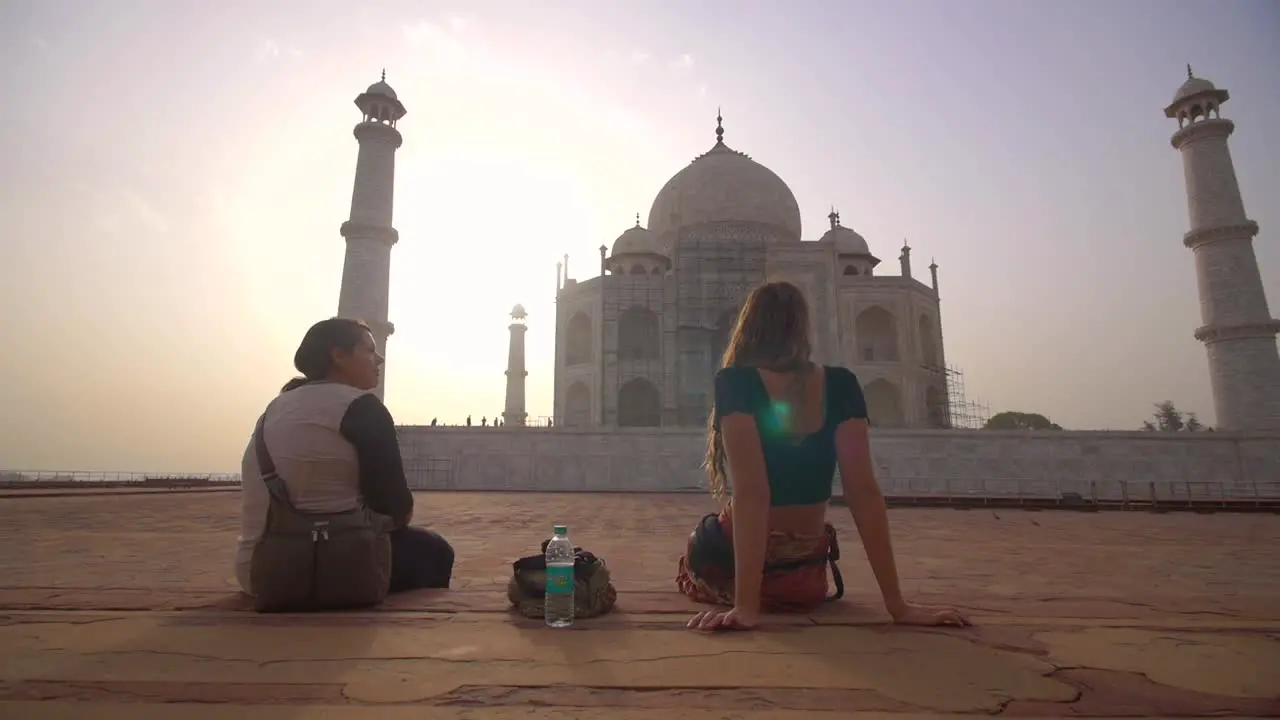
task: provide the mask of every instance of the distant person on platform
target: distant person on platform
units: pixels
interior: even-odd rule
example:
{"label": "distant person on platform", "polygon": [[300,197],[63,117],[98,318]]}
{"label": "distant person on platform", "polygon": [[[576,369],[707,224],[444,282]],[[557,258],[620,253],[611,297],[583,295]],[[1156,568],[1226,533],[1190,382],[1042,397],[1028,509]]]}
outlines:
{"label": "distant person on platform", "polygon": [[687,623],[694,630],[752,630],[766,612],[814,610],[828,598],[828,567],[836,532],[825,519],[835,471],[839,465],[844,498],[850,509],[886,607],[896,623],[912,625],[969,625],[968,619],[957,608],[916,606],[903,597],[895,564],[885,503],[875,477],[869,447],[866,403],[857,377],[845,367],[816,366],[811,360],[809,312],[803,294],[791,283],[773,282],[754,289],[744,304],[714,383],[714,408],[709,422],[706,466],[713,495],[724,503],[721,513],[706,516],[692,535],[678,571],[678,588],[696,601],[732,608],[699,612]]}
{"label": "distant person on platform", "polygon": [[[390,591],[449,587],[455,552],[446,540],[434,532],[410,525],[415,500],[407,485],[394,420],[381,400],[369,391],[377,387],[383,359],[367,326],[356,320],[333,318],[316,323],[306,333],[295,355],[294,366],[304,376],[289,381],[265,410],[264,435],[269,453],[295,507],[304,512],[338,512],[358,507],[362,501],[369,509],[393,519],[395,527],[390,533],[391,549]],[[250,570],[253,553],[266,525],[269,500],[251,439],[242,461],[242,527],[236,554],[236,577],[242,589],[251,596]]]}

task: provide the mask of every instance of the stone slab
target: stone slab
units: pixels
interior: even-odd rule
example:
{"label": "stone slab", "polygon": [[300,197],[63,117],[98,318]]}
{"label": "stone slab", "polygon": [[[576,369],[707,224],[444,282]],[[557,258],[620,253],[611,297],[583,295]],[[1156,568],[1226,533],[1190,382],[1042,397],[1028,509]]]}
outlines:
{"label": "stone slab", "polygon": [[[674,567],[692,523],[712,505],[700,496],[419,494],[418,519],[449,537],[459,554],[454,590],[405,593],[373,612],[268,617],[250,612],[230,579],[239,498],[233,493],[195,494],[56,496],[0,502],[0,718],[414,718],[713,718],[934,717],[974,713],[1019,716],[1263,716],[1280,714],[1280,518],[1272,515],[1116,514],[908,509],[891,511],[901,574],[913,597],[968,607],[979,625],[971,630],[912,630],[888,627],[847,511],[831,509],[841,535],[849,597],[810,615],[776,616],[759,633],[705,636],[681,628],[695,606],[673,590]],[[533,551],[552,522],[568,524],[575,541],[605,556],[619,582],[618,612],[562,632],[508,614],[503,591],[513,558]]]}

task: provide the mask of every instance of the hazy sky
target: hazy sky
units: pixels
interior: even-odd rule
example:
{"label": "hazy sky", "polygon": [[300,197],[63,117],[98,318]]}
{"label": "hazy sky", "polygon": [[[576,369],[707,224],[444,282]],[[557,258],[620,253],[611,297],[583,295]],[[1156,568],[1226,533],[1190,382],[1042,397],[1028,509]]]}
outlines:
{"label": "hazy sky", "polygon": [[550,415],[555,261],[567,251],[574,277],[593,275],[600,243],[611,244],[669,177],[712,145],[716,107],[723,106],[727,142],[773,169],[792,187],[802,207],[806,240],[820,236],[833,203],[895,273],[897,249],[909,237],[918,267],[939,263],[947,358],[964,370],[968,394],[992,408],[1042,412],[1068,428],[1134,428],[1165,398],[1213,420],[1204,348],[1191,337],[1199,316],[1180,158],[1167,141],[1175,126],[1161,111],[1185,77],[1185,63],[1233,93],[1223,112],[1239,124],[1231,145],[1248,212],[1263,227],[1255,245],[1275,315],[1280,288],[1280,5],[1273,1],[1002,2],[714,1],[223,2],[5,0],[0,6],[1,182],[0,295],[5,362],[0,388],[0,469],[231,470],[263,405],[292,373],[291,356],[306,326],[336,311],[344,248],[338,229],[348,213],[356,154],[354,99],[383,69],[408,109],[398,161],[390,320],[398,327],[389,347],[387,403],[401,424],[491,416],[502,410],[509,308],[519,301],[529,310],[529,411]]}

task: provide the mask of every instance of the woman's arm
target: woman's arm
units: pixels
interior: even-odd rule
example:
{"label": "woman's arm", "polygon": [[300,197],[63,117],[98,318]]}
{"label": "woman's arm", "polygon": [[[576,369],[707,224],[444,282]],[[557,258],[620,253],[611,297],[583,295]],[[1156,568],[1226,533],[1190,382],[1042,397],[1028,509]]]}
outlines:
{"label": "woman's arm", "polygon": [[761,611],[761,589],[768,535],[768,516],[771,499],[762,447],[754,417],[748,413],[736,412],[721,418],[721,436],[732,486],[732,532],[735,561],[735,607],[755,618]]}
{"label": "woman's arm", "polygon": [[408,487],[393,419],[383,403],[373,394],[365,394],[352,402],[345,413],[340,425],[340,433],[355,446],[359,466],[360,490],[369,509],[392,518],[398,527],[408,524],[412,517],[414,498]]}
{"label": "woman's arm", "polygon": [[887,611],[897,619],[909,608],[901,591],[891,539],[886,505],[874,473],[870,452],[868,425],[865,417],[853,417],[838,425],[835,441],[844,497],[854,519],[870,565],[881,591]]}

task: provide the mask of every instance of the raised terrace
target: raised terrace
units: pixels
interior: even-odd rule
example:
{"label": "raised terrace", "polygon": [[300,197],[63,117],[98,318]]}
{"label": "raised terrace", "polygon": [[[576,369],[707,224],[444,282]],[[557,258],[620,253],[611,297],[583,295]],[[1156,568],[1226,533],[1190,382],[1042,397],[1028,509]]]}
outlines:
{"label": "raised terrace", "polygon": [[[921,718],[968,714],[1106,716],[1262,716],[1280,714],[1280,517],[1268,513],[1223,514],[911,508],[891,512],[905,588],[918,600],[957,603],[969,609],[978,626],[967,630],[908,630],[887,627],[849,515],[837,507],[832,514],[841,532],[848,597],[812,615],[771,619],[769,628],[750,634],[703,636],[681,629],[694,607],[673,590],[674,565],[693,521],[711,505],[699,495],[422,493],[418,517],[450,537],[458,552],[455,589],[400,595],[377,611],[307,616],[260,616],[245,609],[230,576],[231,549],[237,533],[237,491],[140,490],[0,492],[0,717],[8,719],[324,719],[651,718],[846,718],[855,710],[880,718]],[[567,523],[575,540],[607,559],[621,594],[616,613],[556,632],[507,613],[504,588],[513,558],[532,552],[553,521]]]}
{"label": "raised terrace", "polygon": [[[1056,499],[1068,494],[1112,502],[1163,500],[1280,500],[1280,433],[1021,432],[887,429],[875,431],[873,451],[879,481],[888,495],[907,497],[984,497]],[[438,428],[411,426],[400,428],[400,443],[411,483],[424,490],[702,492],[706,481],[701,465],[705,450],[705,433],[697,430],[636,428],[596,430],[513,428]]]}

